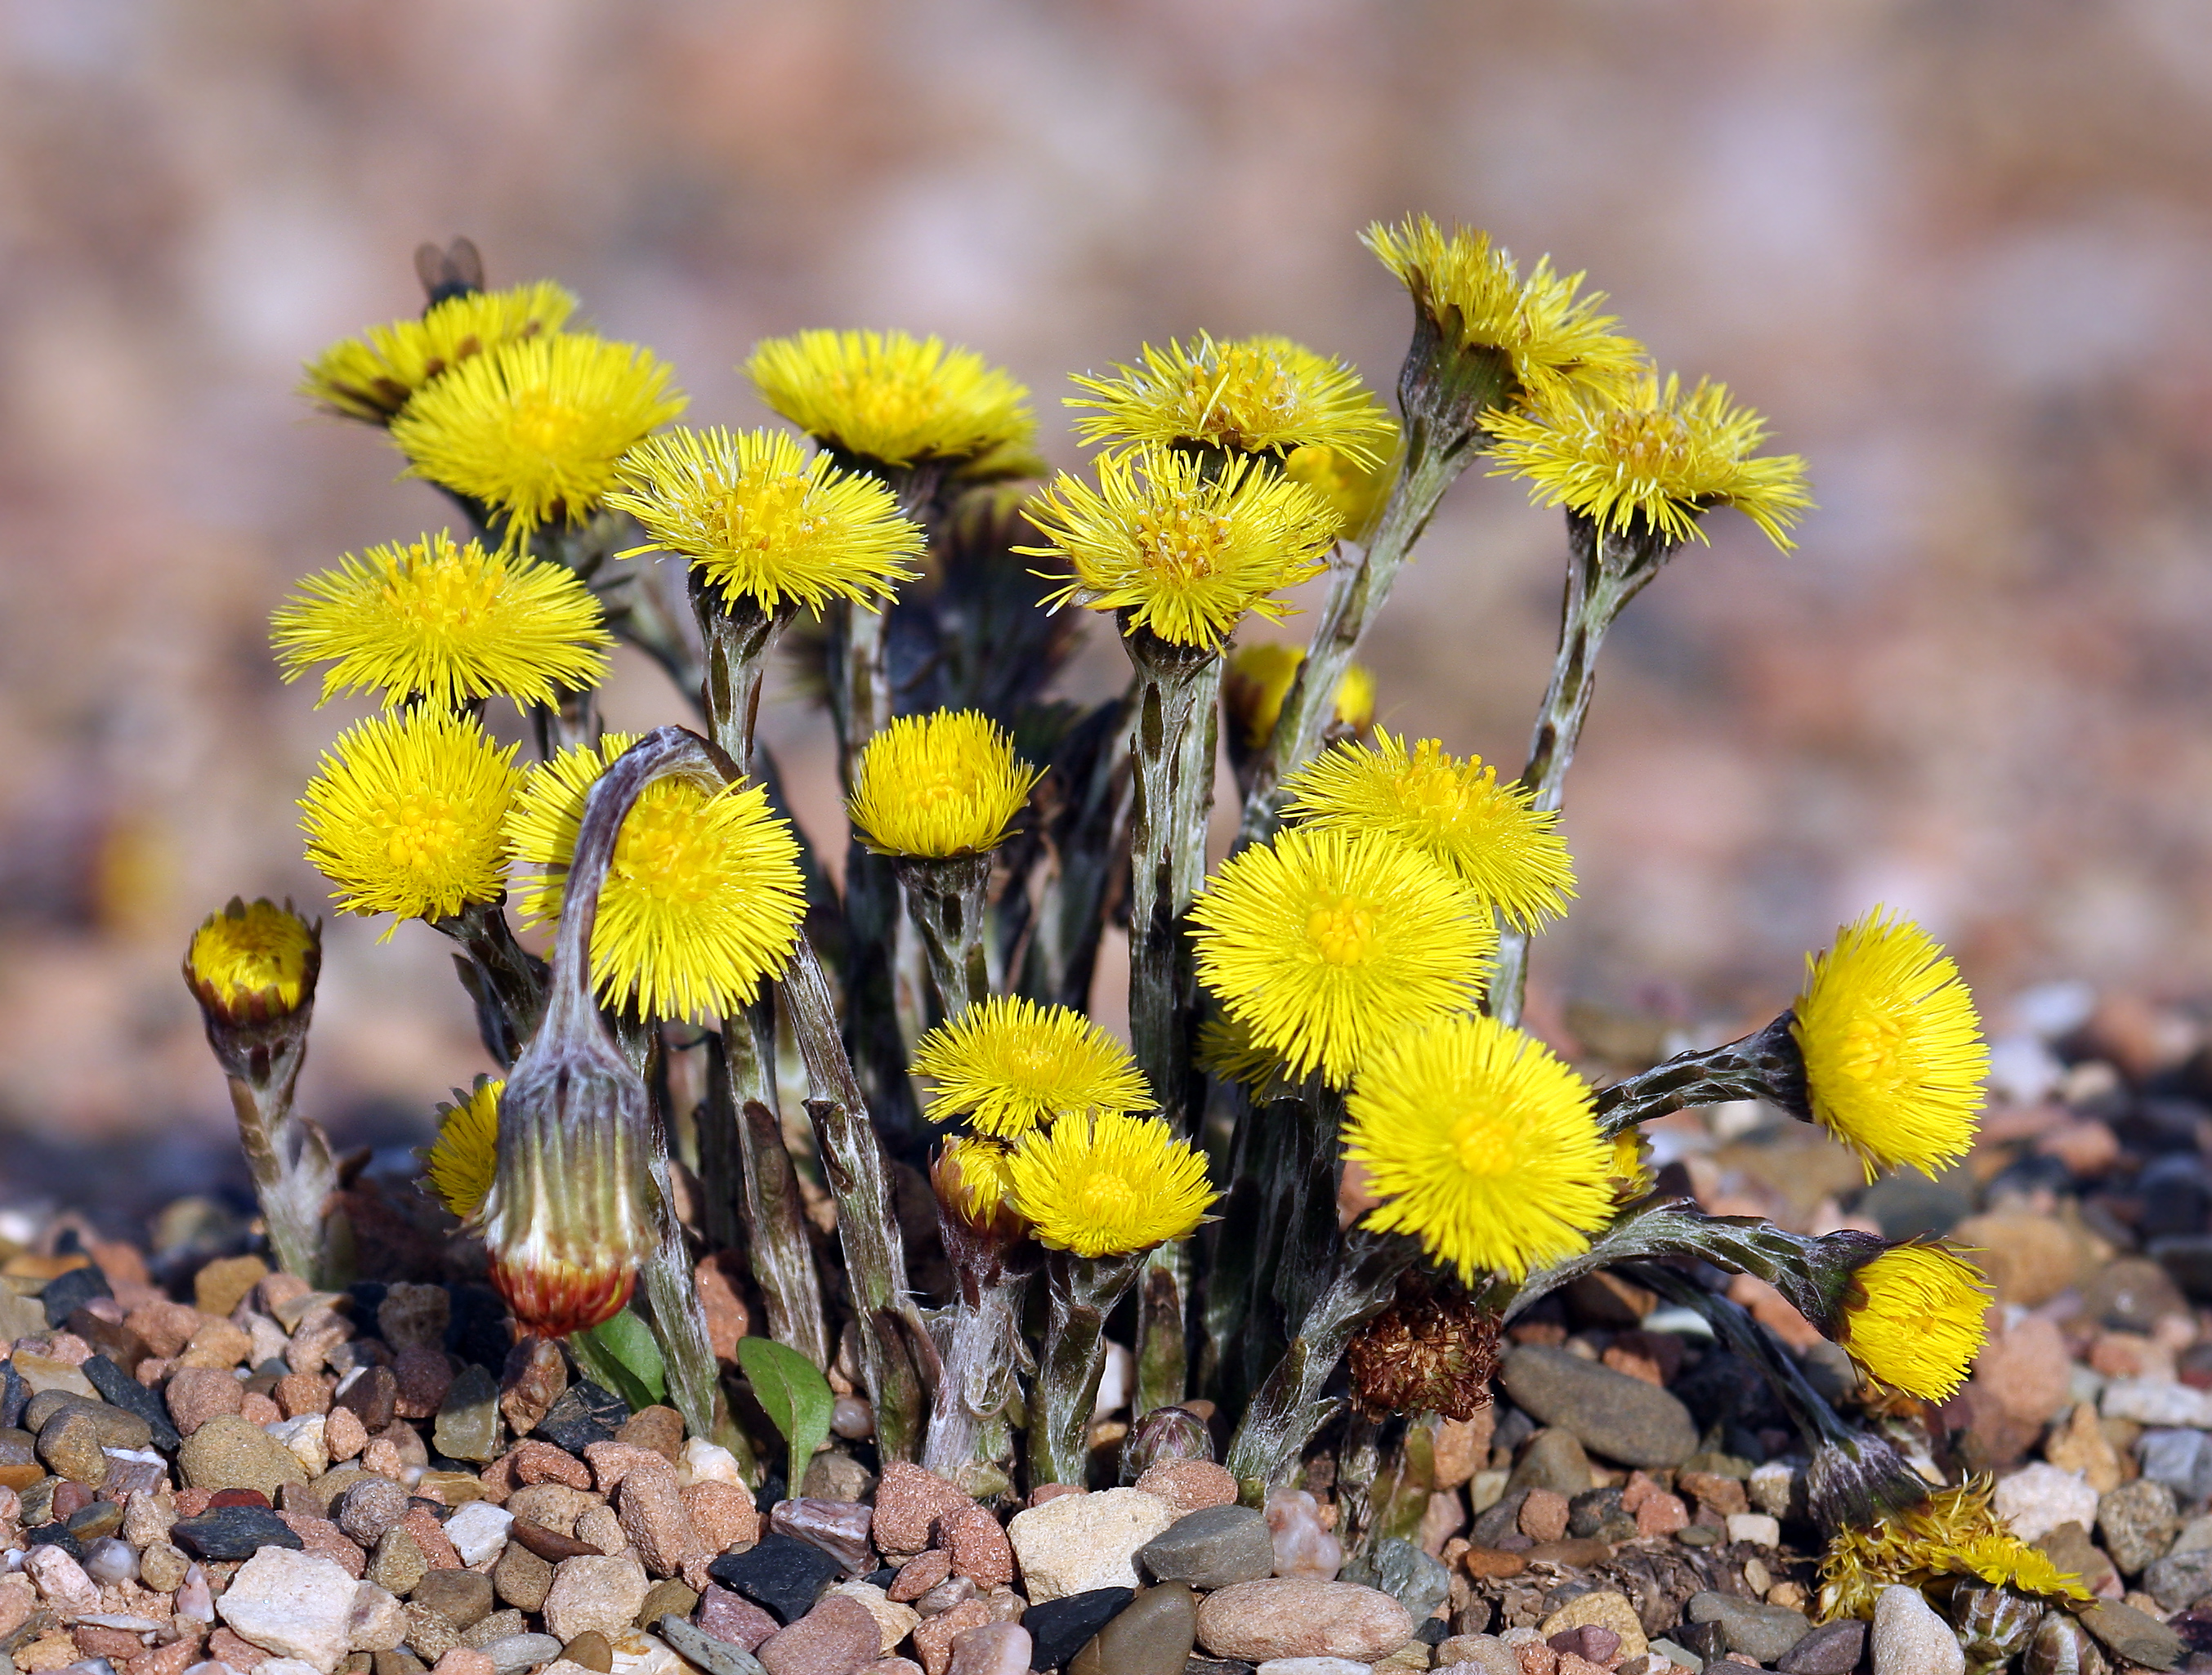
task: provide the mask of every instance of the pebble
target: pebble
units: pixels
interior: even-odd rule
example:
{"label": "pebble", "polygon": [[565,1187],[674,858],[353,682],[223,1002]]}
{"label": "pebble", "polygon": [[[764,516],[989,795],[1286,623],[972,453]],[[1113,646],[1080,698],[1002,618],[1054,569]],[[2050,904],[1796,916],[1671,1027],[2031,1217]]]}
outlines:
{"label": "pebble", "polygon": [[89,1578],[74,1557],[57,1545],[44,1545],[32,1547],[22,1561],[22,1573],[28,1576],[40,1599],[65,1615],[96,1610],[99,1600],[99,1587]]}
{"label": "pebble", "polygon": [[489,1462],[498,1452],[500,1422],[497,1382],[488,1369],[472,1363],[458,1374],[437,1412],[432,1442],[436,1450],[452,1459]]}
{"label": "pebble", "polygon": [[1589,1490],[1594,1480],[1592,1467],[1581,1441],[1568,1429],[1553,1428],[1539,1431],[1529,1440],[1506,1482],[1508,1494],[1542,1488],[1571,1498]]}
{"label": "pebble", "polygon": [[1233,1476],[1223,1466],[1208,1460],[1188,1458],[1158,1459],[1136,1478],[1133,1487],[1157,1496],[1181,1514],[1207,1508],[1235,1504],[1238,1490]]}
{"label": "pebble", "polygon": [[[872,1510],[865,1505],[803,1497],[779,1501],[771,1510],[769,1525],[772,1532],[810,1545],[835,1559],[847,1575],[859,1575],[869,1568]],[[963,1512],[989,1517],[970,1502]],[[948,1519],[962,1514],[946,1514]]]}
{"label": "pebble", "polygon": [[672,1466],[681,1460],[684,1440],[684,1423],[680,1414],[672,1406],[656,1405],[637,1411],[617,1429],[616,1441],[656,1453]]}
{"label": "pebble", "polygon": [[865,1581],[850,1581],[834,1586],[828,1593],[853,1598],[866,1608],[878,1622],[881,1640],[879,1650],[887,1654],[903,1640],[921,1621],[920,1614],[909,1605],[890,1600],[884,1588]]}
{"label": "pebble", "polygon": [[2191,1428],[2145,1430],[2136,1446],[2143,1478],[2168,1485],[2179,1499],[2191,1502],[2201,1502],[2212,1492],[2212,1435]]}
{"label": "pebble", "polygon": [[2212,1549],[2176,1552],[2152,1563],[2142,1570],[2142,1584],[2144,1590],[2152,1595],[2164,1610],[2177,1611],[2212,1592]]}
{"label": "pebble", "polygon": [[533,1431],[534,1436],[577,1456],[592,1442],[613,1441],[617,1429],[629,1417],[628,1407],[620,1399],[587,1380],[579,1380],[555,1402]]}
{"label": "pebble", "polygon": [[404,1609],[391,1593],[374,1582],[362,1581],[356,1583],[349,1617],[349,1644],[353,1652],[396,1652],[404,1641],[408,1621]]}
{"label": "pebble", "polygon": [[1544,1423],[1569,1431],[1586,1447],[1624,1464],[1644,1467],[1670,1467],[1680,1465],[1698,1446],[1698,1430],[1683,1403],[1663,1389],[1549,1345],[1521,1344],[1505,1356],[1499,1380],[1516,1405]]}
{"label": "pebble", "polygon": [[1066,1595],[1114,1587],[1134,1588],[1140,1583],[1133,1563],[1139,1550],[1176,1520],[1169,1505],[1156,1496],[1137,1490],[1115,1488],[1094,1494],[1063,1496],[1016,1514],[1006,1530],[1032,1602],[1038,1604]]}
{"label": "pebble", "polygon": [[179,1454],[179,1471],[185,1483],[193,1487],[216,1490],[240,1488],[256,1490],[271,1498],[287,1484],[307,1484],[308,1476],[291,1453],[259,1427],[236,1415],[220,1415],[208,1419],[182,1441]]}
{"label": "pebble", "polygon": [[546,1629],[566,1643],[586,1631],[597,1631],[614,1639],[627,1631],[632,1624],[648,1587],[643,1568],[635,1555],[581,1556],[563,1560],[557,1567],[543,1608]]}
{"label": "pebble", "polygon": [[1187,1514],[1139,1549],[1137,1556],[1146,1570],[1158,1581],[1184,1581],[1197,1588],[1210,1590],[1273,1575],[1277,1563],[1277,1550],[1267,1515],[1255,1508],[1218,1504]]}
{"label": "pebble", "polygon": [[1780,1525],[1778,1518],[1763,1513],[1736,1513],[1727,1515],[1725,1525],[1729,1541],[1769,1548],[1778,1548],[1781,1544]]}
{"label": "pebble", "polygon": [[1495,1636],[1486,1634],[1452,1636],[1437,1648],[1436,1667],[1471,1671],[1473,1675],[1522,1675],[1522,1666],[1514,1649]]}
{"label": "pebble", "polygon": [[507,1532],[514,1520],[511,1514],[486,1502],[477,1500],[460,1508],[444,1522],[444,1532],[465,1565],[476,1566],[499,1556],[507,1545]]}
{"label": "pebble", "polygon": [[620,1527],[653,1575],[664,1577],[676,1575],[690,1559],[707,1557],[714,1551],[703,1541],[686,1511],[672,1470],[662,1465],[653,1469],[635,1468],[625,1475],[618,1494]]}
{"label": "pebble", "polygon": [[1692,1595],[1686,1605],[1685,1617],[1692,1623],[1716,1623],[1721,1627],[1728,1649],[1751,1656],[1763,1665],[1771,1665],[1805,1637],[1811,1625],[1803,1612],[1782,1605],[1768,1605],[1708,1590]]}
{"label": "pebble", "polygon": [[2148,1426],[2182,1426],[2212,1429],[2212,1392],[2202,1391],[2185,1384],[2143,1380],[2114,1380],[2106,1384],[2100,1400],[2100,1411],[2107,1418],[2126,1419]]}
{"label": "pebble", "polygon": [[[1032,1648],[1032,1636],[1022,1626],[1010,1623],[994,1623],[970,1629],[954,1639],[948,1675],[1026,1675],[1035,1660],[1046,1656],[1042,1647]],[[1044,1666],[1049,1668],[1059,1666],[1049,1660]]]}
{"label": "pebble", "polygon": [[881,1633],[875,1617],[863,1605],[848,1596],[832,1593],[823,1598],[812,1609],[762,1642],[753,1654],[768,1675],[848,1675],[879,1654]]}
{"label": "pebble", "polygon": [[489,1577],[462,1569],[433,1570],[425,1575],[412,1593],[410,1603],[438,1613],[456,1631],[465,1631],[483,1618],[494,1607],[494,1589]]}
{"label": "pebble", "polygon": [[1844,1619],[1817,1626],[1778,1661],[1775,1667],[1784,1675],[1850,1675],[1858,1666],[1865,1644],[1867,1624],[1856,1619]]}
{"label": "pebble", "polygon": [[1374,1588],[1398,1599],[1415,1622],[1425,1620],[1450,1593],[1451,1575],[1437,1559],[1402,1538],[1385,1537],[1373,1543],[1365,1555],[1344,1568],[1338,1580]]}
{"label": "pebble", "polygon": [[15,1373],[33,1394],[52,1390],[58,1390],[97,1400],[98,1392],[75,1364],[50,1356],[17,1350],[9,1360]]}
{"label": "pebble", "polygon": [[1181,1675],[1196,1640],[1197,1600],[1190,1587],[1183,1582],[1170,1582],[1139,1592],[1067,1665],[1068,1675]]}
{"label": "pebble", "polygon": [[[659,1627],[660,1635],[684,1660],[713,1675],[764,1675],[763,1667],[747,1650],[708,1633],[678,1618],[664,1618]],[[550,1668],[540,1675],[552,1675]]]}
{"label": "pebble", "polygon": [[505,1636],[487,1643],[480,1648],[491,1660],[496,1675],[520,1675],[560,1657],[563,1649],[559,1640],[544,1634],[522,1633]]}
{"label": "pebble", "polygon": [[533,1430],[567,1387],[566,1365],[557,1344],[534,1337],[520,1339],[507,1358],[500,1380],[499,1411],[513,1435],[524,1435]]}
{"label": "pebble", "polygon": [[365,1546],[375,1546],[387,1532],[397,1526],[408,1510],[408,1496],[398,1484],[377,1475],[362,1476],[331,1504],[332,1519],[345,1533]]}
{"label": "pebble", "polygon": [[608,1636],[596,1630],[588,1630],[570,1638],[563,1651],[563,1658],[605,1675],[613,1668],[613,1648]]}
{"label": "pebble", "polygon": [[1200,1604],[1197,1640],[1212,1654],[1258,1662],[1269,1658],[1325,1655],[1375,1660],[1389,1656],[1412,1637],[1413,1623],[1402,1605],[1387,1594],[1353,1584],[1297,1578],[1279,1578],[1237,1584],[1210,1594]]}
{"label": "pebble", "polygon": [[263,1547],[278,1547],[297,1551],[304,1548],[304,1541],[272,1509],[249,1506],[216,1507],[196,1518],[179,1520],[169,1531],[169,1539],[185,1552],[201,1560],[248,1560]]}
{"label": "pebble", "polygon": [[1284,1659],[1270,1659],[1258,1666],[1254,1675],[1368,1675],[1370,1666],[1367,1663],[1334,1657],[1298,1657]]}
{"label": "pebble", "polygon": [[2100,1599],[2081,1612],[2078,1619],[2095,1640],[2121,1660],[2151,1669],[2171,1669],[2180,1661],[2184,1647],[2178,1633],[2155,1617],[2131,1605],[2118,1601]]}
{"label": "pebble", "polygon": [[297,1658],[328,1675],[349,1653],[351,1615],[358,1584],[330,1561],[280,1548],[264,1548],[240,1567],[215,1605],[224,1623],[241,1637],[283,1656]]}
{"label": "pebble", "polygon": [[89,1579],[104,1587],[137,1580],[140,1568],[137,1556],[127,1540],[111,1535],[90,1542],[81,1564]]}
{"label": "pebble", "polygon": [[1280,1577],[1333,1581],[1344,1563],[1340,1540],[1322,1524],[1317,1502],[1308,1490],[1277,1490],[1268,1494],[1264,1513],[1271,1530],[1275,1554],[1274,1575]]}
{"label": "pebble", "polygon": [[950,1553],[951,1574],[969,1578],[986,1592],[1010,1585],[1014,1573],[1014,1554],[1004,1526],[994,1515],[981,1505],[973,1504],[940,1515],[937,1526],[937,1544]]}
{"label": "pebble", "polygon": [[951,1660],[953,1642],[961,1635],[997,1620],[989,1606],[979,1599],[969,1599],[918,1625],[912,1636],[913,1648],[927,1675],[947,1675]]}
{"label": "pebble", "polygon": [[2044,1462],[2027,1466],[1999,1481],[1996,1490],[1993,1508],[2021,1539],[2033,1543],[2064,1523],[2074,1522],[2090,1529],[2095,1523],[2099,1498],[2097,1492],[2082,1478]]}
{"label": "pebble", "polygon": [[1538,1632],[1548,1642],[1553,1636],[1587,1628],[1603,1629],[1616,1636],[1620,1657],[1626,1659],[1644,1655],[1649,1648],[1646,1635],[1635,1609],[1625,1594],[1613,1589],[1601,1589],[1578,1596],[1542,1621]]}
{"label": "pebble", "polygon": [[698,1626],[707,1634],[750,1651],[780,1626],[776,1618],[743,1596],[711,1582],[702,1595],[698,1611]]}
{"label": "pebble", "polygon": [[2166,1484],[2144,1478],[2104,1494],[2097,1503],[2096,1530],[2116,1567],[2124,1575],[2135,1575],[2166,1552],[2179,1528],[2174,1492]]}
{"label": "pebble", "polygon": [[708,1552],[726,1552],[734,1546],[756,1543],[761,1532],[761,1522],[752,1498],[743,1488],[716,1479],[702,1479],[686,1485],[681,1491],[684,1505]]}
{"label": "pebble", "polygon": [[911,1557],[929,1548],[937,1518],[975,1503],[953,1484],[909,1462],[886,1463],[877,1490],[872,1529],[874,1543],[885,1556]]}
{"label": "pebble", "polygon": [[815,1546],[787,1535],[770,1532],[751,1549],[717,1557],[708,1568],[710,1576],[763,1607],[782,1623],[789,1623],[805,1613],[826,1585],[839,1574],[840,1562]]}
{"label": "pebble", "polygon": [[171,1374],[166,1390],[166,1403],[177,1432],[187,1438],[208,1420],[221,1415],[239,1413],[243,1404],[244,1387],[225,1369],[180,1367]]}
{"label": "pebble", "polygon": [[1965,1655],[1953,1631],[1914,1588],[1901,1586],[1884,1587],[1877,1600],[1872,1629],[1872,1665],[1875,1675],[1965,1675]]}
{"label": "pebble", "polygon": [[1043,1668],[1059,1668],[1103,1630],[1135,1597],[1135,1589],[1115,1587],[1072,1593],[1033,1605],[1021,1614],[1021,1624],[1034,1642],[1037,1659]]}

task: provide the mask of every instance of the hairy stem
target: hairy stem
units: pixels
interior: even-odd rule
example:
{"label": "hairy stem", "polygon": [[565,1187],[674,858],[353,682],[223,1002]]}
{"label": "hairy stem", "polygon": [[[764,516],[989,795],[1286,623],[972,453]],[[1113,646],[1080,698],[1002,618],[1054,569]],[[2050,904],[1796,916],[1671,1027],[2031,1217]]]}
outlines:
{"label": "hairy stem", "polygon": [[[725,1018],[722,1036],[710,1043],[709,1102],[702,1138],[702,1160],[714,1156],[718,1167],[702,1168],[702,1186],[734,1197],[745,1231],[752,1271],[763,1297],[769,1335],[827,1370],[830,1355],[820,1278],[807,1234],[795,1171],[782,1138],[771,1066],[774,1051],[773,1008],[763,1019],[757,1013]],[[730,1150],[736,1154],[734,1172],[719,1159]],[[714,1151],[708,1153],[708,1133],[714,1137]]]}
{"label": "hairy stem", "polygon": [[945,1018],[950,1021],[989,995],[989,978],[986,914],[993,860],[988,853],[943,859],[900,857],[895,864],[896,876],[903,890],[908,915],[918,932]]}
{"label": "hairy stem", "polygon": [[1142,1253],[1087,1259],[1063,1251],[1048,1253],[1048,1316],[1043,1356],[1039,1368],[1030,1435],[1031,1487],[1048,1484],[1087,1484],[1089,1423],[1103,1365],[1103,1334],[1107,1319],[1145,1266]]}

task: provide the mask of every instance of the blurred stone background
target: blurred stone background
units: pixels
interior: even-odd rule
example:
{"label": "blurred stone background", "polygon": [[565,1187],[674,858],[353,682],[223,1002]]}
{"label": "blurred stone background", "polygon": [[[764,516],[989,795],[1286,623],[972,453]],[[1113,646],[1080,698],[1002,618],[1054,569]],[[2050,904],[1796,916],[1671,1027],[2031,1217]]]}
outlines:
{"label": "blurred stone background", "polygon": [[[2169,1060],[2190,1045],[2211,919],[2212,336],[2203,304],[2212,234],[2212,31],[2200,0],[0,0],[0,1193],[173,1195],[228,1168],[228,1110],[175,966],[191,925],[234,892],[323,896],[301,859],[289,801],[349,711],[279,683],[265,652],[265,615],[296,574],[443,519],[374,432],[309,416],[290,392],[300,361],[331,338],[419,306],[409,253],[421,238],[473,235],[498,282],[558,276],[605,331],[647,340],[678,363],[697,422],[760,421],[732,367],[757,336],[823,324],[937,331],[1012,366],[1037,391],[1049,455],[1073,465],[1060,380],[1174,333],[1281,331],[1351,357],[1387,390],[1407,327],[1403,295],[1354,240],[1365,222],[1423,208],[1589,273],[1666,366],[1728,379],[1810,464],[1820,507],[1787,558],[1723,513],[1618,631],[1569,803],[1583,903],[1538,952],[1539,1016],[1559,1029],[1570,1003],[1668,1021],[1709,1041],[1786,1003],[1805,950],[1877,899],[1915,913],[1955,948],[2002,1034],[2019,997],[2071,1017],[2095,993]],[[1370,649],[1388,721],[1517,767],[1550,652],[1562,544],[1558,519],[1477,475],[1456,489]],[[434,1100],[485,1066],[431,932],[333,923],[306,1094],[344,1140],[420,1139]],[[803,814],[832,811],[813,719],[785,702],[769,735],[815,778]],[[627,665],[611,708],[633,725],[680,714],[656,674]],[[1097,634],[1079,679],[1103,691],[1120,658]]]}

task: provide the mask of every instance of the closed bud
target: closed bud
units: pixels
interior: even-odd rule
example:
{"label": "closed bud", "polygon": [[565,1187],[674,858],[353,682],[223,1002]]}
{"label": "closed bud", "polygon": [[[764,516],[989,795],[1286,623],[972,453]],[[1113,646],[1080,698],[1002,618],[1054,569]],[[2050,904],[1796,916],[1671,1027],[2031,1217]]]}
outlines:
{"label": "closed bud", "polygon": [[1823,1442],[1814,1452],[1806,1473],[1808,1508],[1815,1521],[1823,1531],[1877,1525],[1893,1513],[1926,1499],[1926,1487],[1888,1442],[1869,1433],[1858,1433],[1837,1441]]}
{"label": "closed bud", "polygon": [[1949,1610],[1970,1671],[1992,1671],[2028,1646],[2044,1611],[2043,1605],[2009,1588],[1969,1579],[1954,1590]]}
{"label": "closed bud", "polygon": [[1206,1424],[1197,1415],[1182,1406],[1164,1406],[1147,1412],[1125,1441],[1120,1466],[1121,1481],[1132,1484],[1150,1467],[1159,1461],[1183,1460],[1210,1461],[1213,1459],[1212,1439]]}
{"label": "closed bud", "polygon": [[264,898],[249,904],[234,896],[223,910],[205,919],[189,943],[183,967],[185,979],[201,1008],[210,1045],[227,1075],[255,1085],[269,1082],[277,1062],[301,1049],[312,1010],[320,959],[319,925],[300,916],[289,901],[281,907]]}
{"label": "closed bud", "polygon": [[2103,1654],[2084,1628],[2062,1608],[2047,1610],[2031,1636],[2022,1665],[2027,1675],[2106,1675],[2110,1666]]}

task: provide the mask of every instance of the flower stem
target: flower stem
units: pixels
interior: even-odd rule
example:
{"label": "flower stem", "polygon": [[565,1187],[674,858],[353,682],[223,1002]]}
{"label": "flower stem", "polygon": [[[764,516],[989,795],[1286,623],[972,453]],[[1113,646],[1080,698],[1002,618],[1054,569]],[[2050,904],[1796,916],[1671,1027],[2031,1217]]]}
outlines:
{"label": "flower stem", "polygon": [[1758,1098],[1777,1105],[1804,1121],[1812,1120],[1803,1059],[1794,1036],[1795,1013],[1792,1008],[1759,1030],[1736,1041],[1699,1052],[1685,1053],[1601,1090],[1595,1103],[1600,1132],[1609,1138],[1638,1124],[1687,1108]]}
{"label": "flower stem", "polygon": [[1010,1485],[1014,1440],[1007,1411],[1020,1394],[1019,1374],[1032,1365],[1021,1331],[1022,1308],[1037,1263],[1034,1242],[975,1231],[940,1206],[940,1231],[959,1284],[948,1326],[939,1318],[942,1369],[933,1396],[922,1466],[981,1499]]}
{"label": "flower stem", "polygon": [[988,995],[990,987],[986,917],[993,858],[988,853],[942,859],[901,857],[895,863],[896,876],[903,890],[908,915],[919,932],[945,1018],[949,1022]]}
{"label": "flower stem", "polygon": [[266,1060],[264,1076],[232,1074],[227,1077],[246,1159],[279,1269],[320,1287],[326,1282],[326,1246],[324,1207],[338,1182],[327,1138],[319,1124],[295,1109],[294,1097],[306,1046],[307,1020],[304,1011],[295,1015],[299,1026]]}
{"label": "flower stem", "polygon": [[[744,1223],[753,1275],[762,1291],[769,1336],[826,1369],[830,1362],[820,1280],[805,1224],[796,1176],[775,1111],[775,1090],[768,1067],[773,1054],[772,1007],[768,1039],[763,1042],[752,1013],[726,1017],[721,1035],[710,1042],[709,1096],[702,1133],[702,1186],[710,1194],[734,1199]],[[737,1168],[730,1168],[726,1154],[735,1150]]]}
{"label": "flower stem", "polygon": [[1047,1333],[1035,1392],[1036,1406],[1031,1416],[1030,1460],[1031,1487],[1049,1484],[1087,1484],[1089,1460],[1088,1430],[1103,1365],[1103,1333],[1107,1319],[1145,1266],[1143,1253],[1091,1259],[1054,1250],[1047,1257],[1048,1308]]}
{"label": "flower stem", "polygon": [[503,1066],[512,1066],[544,1018],[549,974],[546,962],[520,947],[499,902],[468,902],[453,917],[431,921],[434,928],[459,945],[454,961],[461,982],[475,1004],[480,1036],[488,1052]]}

